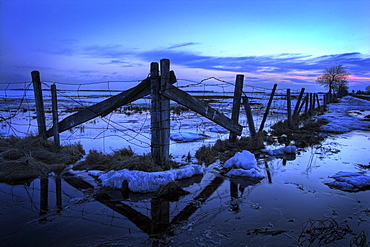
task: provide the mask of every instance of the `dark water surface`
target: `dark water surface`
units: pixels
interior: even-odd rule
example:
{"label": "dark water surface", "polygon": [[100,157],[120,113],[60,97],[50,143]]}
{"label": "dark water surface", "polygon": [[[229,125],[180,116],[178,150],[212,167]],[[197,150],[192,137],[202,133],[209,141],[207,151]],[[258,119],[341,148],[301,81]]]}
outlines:
{"label": "dark water surface", "polygon": [[184,189],[192,193],[173,202],[155,198],[151,195],[123,194],[119,191],[111,191],[95,187],[68,175],[35,180],[26,185],[14,185],[0,184],[0,246],[172,246],[310,246],[316,246],[326,241],[331,246],[349,246],[351,242],[363,240],[366,234],[369,238],[370,220],[370,191],[348,192],[328,187],[325,183],[333,180],[329,177],[340,171],[361,172],[369,175],[369,170],[358,165],[369,165],[370,133],[354,131],[350,133],[329,137],[321,146],[300,151],[295,159],[285,160],[278,158],[268,158],[259,160],[259,167],[266,176],[261,182],[242,179],[231,179],[220,175],[216,166],[207,168],[205,175],[181,181]]}

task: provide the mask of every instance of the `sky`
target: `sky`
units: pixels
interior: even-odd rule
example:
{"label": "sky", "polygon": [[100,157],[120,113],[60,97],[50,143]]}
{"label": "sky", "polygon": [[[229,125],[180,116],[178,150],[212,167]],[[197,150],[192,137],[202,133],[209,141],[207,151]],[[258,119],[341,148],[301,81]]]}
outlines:
{"label": "sky", "polygon": [[198,81],[210,77],[214,77],[233,82],[237,74],[244,74],[245,84],[270,88],[276,82],[280,88],[297,89],[303,87],[312,91],[323,91],[322,87],[315,83],[315,79],[327,68],[340,63],[350,73],[349,82],[350,90],[363,90],[370,82],[370,0],[185,0],[159,0],[155,1],[139,0],[58,0],[0,0],[0,83],[30,81],[30,71],[40,70],[41,80],[79,84],[88,82],[142,80],[148,76],[151,62],[158,62],[165,57],[171,60],[171,69],[175,71],[177,78]]}

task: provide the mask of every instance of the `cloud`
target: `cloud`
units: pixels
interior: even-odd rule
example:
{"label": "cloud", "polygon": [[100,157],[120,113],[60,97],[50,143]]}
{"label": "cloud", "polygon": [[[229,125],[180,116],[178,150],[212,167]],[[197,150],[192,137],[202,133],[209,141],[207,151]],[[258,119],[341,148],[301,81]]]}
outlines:
{"label": "cloud", "polygon": [[241,73],[253,73],[257,75],[264,74],[275,74],[298,75],[309,77],[315,77],[322,73],[326,68],[337,64],[341,64],[352,74],[356,74],[357,76],[366,75],[367,71],[370,66],[370,57],[357,52],[351,53],[335,54],[316,57],[306,54],[288,53],[258,56],[223,57],[209,56],[201,55],[186,51],[166,50],[152,50],[136,54],[142,59],[148,61],[158,61],[163,58],[169,58],[172,64],[184,66],[191,68],[198,68],[210,70],[227,71]]}
{"label": "cloud", "polygon": [[181,43],[173,45],[167,48],[168,49],[172,49],[184,47],[189,46],[198,45],[201,43],[193,42],[187,42],[185,43]]}

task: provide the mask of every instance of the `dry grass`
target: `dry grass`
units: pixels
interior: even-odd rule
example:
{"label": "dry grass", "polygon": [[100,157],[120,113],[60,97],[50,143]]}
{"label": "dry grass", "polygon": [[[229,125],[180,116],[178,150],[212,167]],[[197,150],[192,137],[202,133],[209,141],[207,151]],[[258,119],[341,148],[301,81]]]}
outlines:
{"label": "dry grass", "polygon": [[196,152],[195,156],[200,164],[204,163],[207,165],[214,163],[218,158],[223,162],[232,157],[235,153],[240,152],[244,150],[248,150],[252,152],[258,151],[265,147],[264,142],[269,138],[266,132],[257,133],[256,138],[248,137],[242,137],[238,140],[234,142],[230,142],[229,140],[219,140],[213,145],[203,146],[198,150]]}
{"label": "dry grass", "polygon": [[270,133],[274,136],[276,136],[279,143],[287,145],[292,144],[299,148],[303,148],[314,145],[318,144],[325,139],[320,133],[321,132],[320,127],[328,122],[324,120],[317,120],[306,118],[302,124],[302,122],[293,124],[292,126],[289,126],[287,121],[281,121],[272,126]]}
{"label": "dry grass", "polygon": [[48,141],[36,136],[30,136],[22,138],[11,136],[12,137],[0,139],[0,182],[4,182],[13,183],[18,180],[30,179],[49,174],[51,172],[61,172],[65,167],[78,161],[84,153],[84,151],[81,144],[62,146],[58,152],[53,152],[54,148],[54,145],[52,141]]}
{"label": "dry grass", "polygon": [[172,161],[167,162],[166,164],[160,165],[156,165],[150,154],[146,155],[135,155],[131,148],[125,148],[113,152],[113,154],[104,154],[101,152],[94,150],[90,150],[89,154],[87,155],[86,159],[76,164],[73,168],[75,170],[100,170],[104,171],[117,170],[127,169],[132,170],[137,170],[149,172],[153,172],[166,170],[180,166],[176,162]]}
{"label": "dry grass", "polygon": [[253,153],[259,153],[265,146],[265,144],[273,144],[277,143],[288,145],[294,145],[299,148],[303,148],[317,144],[318,144],[325,139],[320,133],[320,127],[328,122],[321,120],[315,120],[308,116],[301,116],[301,118],[293,123],[290,127],[287,121],[281,121],[272,126],[268,134],[264,132],[257,133],[256,138],[246,137],[242,137],[233,143],[228,140],[223,141],[219,140],[213,145],[202,146],[198,151],[197,149],[195,156],[200,164],[204,164],[208,165],[213,163],[218,159],[223,162],[232,157],[236,152],[240,152],[244,150],[247,150]]}

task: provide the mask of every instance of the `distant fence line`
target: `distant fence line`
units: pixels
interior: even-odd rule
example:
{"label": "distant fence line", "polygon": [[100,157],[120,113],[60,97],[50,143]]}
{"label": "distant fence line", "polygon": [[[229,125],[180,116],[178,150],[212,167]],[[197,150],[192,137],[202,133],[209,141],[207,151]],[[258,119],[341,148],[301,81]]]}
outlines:
{"label": "distant fence line", "polygon": [[[225,127],[231,129],[230,140],[234,139],[242,133],[232,127],[233,121],[238,124],[239,115],[245,115],[245,122],[242,127],[248,127],[248,133],[253,136],[256,131],[262,131],[270,113],[275,113],[281,117],[274,117],[275,121],[287,120],[291,121],[301,113],[313,114],[314,109],[324,106],[330,101],[329,96],[310,93],[304,93],[304,89],[293,91],[289,89],[277,89],[277,85],[272,89],[247,85],[243,85],[242,75],[237,75],[236,83],[229,82],[213,77],[206,78],[198,82],[191,80],[175,78],[173,82],[165,84],[165,89],[160,89],[159,97],[175,100],[180,96],[180,101],[185,99],[191,101],[184,104],[190,104],[204,115],[209,119],[222,122],[215,122]],[[81,87],[88,85],[108,84],[105,90],[97,91],[107,100],[115,97],[110,89],[110,84],[119,82],[96,82],[77,85],[78,89],[73,96],[67,94],[71,91],[59,90],[55,86],[63,83],[43,82],[33,73],[33,82],[12,83],[10,88],[10,84],[1,83],[6,87],[0,95],[3,99],[1,104],[0,121],[3,129],[7,129],[7,133],[2,132],[2,136],[17,135],[26,135],[38,129],[39,134],[46,133],[47,128],[50,136],[57,136],[58,132],[50,133],[57,129],[52,126],[58,126],[56,120],[62,111],[66,111],[67,106],[73,112],[73,108],[82,110],[91,109],[92,105],[98,105],[103,102],[96,102],[98,98],[89,98]],[[115,129],[118,134],[129,142],[140,136],[145,136],[138,141],[151,148],[153,153],[153,146],[157,145],[153,140],[147,137],[147,133],[143,134],[144,124],[134,129],[112,120],[106,117],[110,112],[118,110],[125,105],[121,101],[115,109],[99,109],[103,111],[92,115],[102,116],[107,125],[106,129],[102,133],[109,128]],[[162,112],[163,109],[153,109],[153,93],[152,84],[153,78],[148,77],[148,79],[120,82],[138,83],[152,95],[147,98],[146,108],[150,109],[151,114],[150,118],[153,119],[153,112]],[[179,116],[173,113],[170,117],[168,107],[166,117],[160,117],[155,121],[162,122],[162,118],[182,120]],[[40,120],[40,115],[52,115],[54,111],[54,120],[44,124],[44,120]],[[208,97],[212,87],[219,87],[220,96],[228,96],[217,98],[215,93]],[[35,90],[45,94],[40,98],[32,97],[31,84]],[[29,120],[21,121],[13,121],[18,115],[27,116]],[[163,126],[153,127],[153,120],[152,119],[151,136],[156,135],[152,129],[163,129]],[[136,88],[136,92],[129,92],[134,99],[137,93],[142,91],[142,88]],[[53,89],[53,93],[41,89],[42,85]],[[189,94],[179,88],[194,89],[189,91],[193,96],[189,98]],[[52,98],[58,98],[53,104],[60,106],[53,109]],[[170,126],[165,126],[167,137]],[[245,111],[240,111],[240,105],[244,105]],[[15,84],[22,85],[22,88],[14,88]],[[39,81],[39,90],[35,85],[35,81]],[[224,120],[212,119],[216,115]],[[230,92],[229,87],[234,87],[234,93]],[[165,145],[169,148],[169,140],[167,139]],[[36,110],[37,124],[35,124],[35,114]],[[218,100],[211,100],[214,95]],[[92,139],[105,137],[94,136]],[[233,99],[232,106],[229,99]],[[231,114],[231,121],[227,120]],[[75,84],[64,83],[71,86]],[[156,72],[151,71],[151,76]],[[193,90],[199,87],[201,90]],[[208,111],[212,111],[212,117]],[[254,124],[257,128],[251,128]],[[172,80],[168,76],[167,80]],[[200,103],[198,99],[203,99]],[[41,106],[45,102],[45,107]],[[127,134],[128,129],[131,134]],[[238,81],[242,84],[237,85]],[[44,109],[45,114],[41,113]],[[159,69],[157,73],[159,78]],[[228,91],[224,91],[226,87]],[[168,68],[169,74],[169,60]]]}

